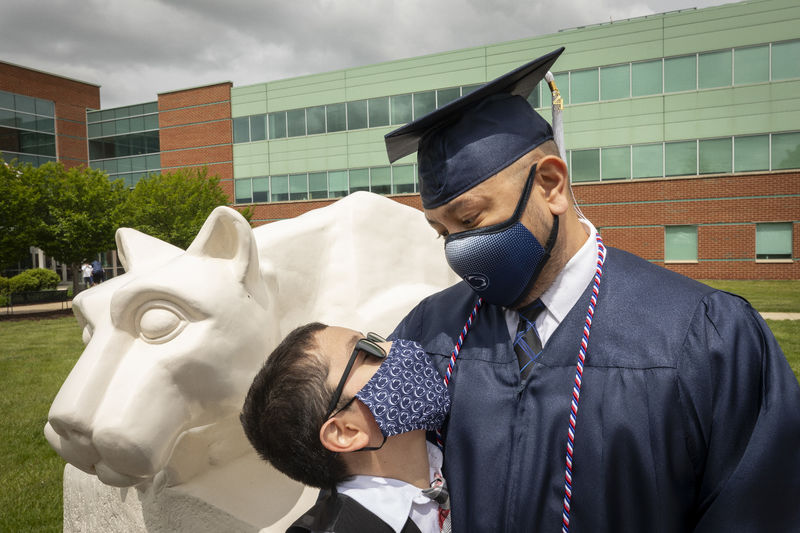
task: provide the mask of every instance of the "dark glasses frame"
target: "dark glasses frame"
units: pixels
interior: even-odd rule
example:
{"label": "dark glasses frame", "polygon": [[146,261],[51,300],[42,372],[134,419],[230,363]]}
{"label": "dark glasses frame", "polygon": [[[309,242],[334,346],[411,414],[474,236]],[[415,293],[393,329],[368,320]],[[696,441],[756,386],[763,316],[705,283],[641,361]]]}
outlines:
{"label": "dark glasses frame", "polygon": [[329,419],[333,414],[336,407],[340,400],[345,384],[359,352],[364,351],[371,355],[383,360],[387,355],[384,349],[378,343],[388,342],[377,333],[369,332],[366,338],[362,338],[357,341],[355,345],[335,391],[332,397],[327,411],[322,421]]}

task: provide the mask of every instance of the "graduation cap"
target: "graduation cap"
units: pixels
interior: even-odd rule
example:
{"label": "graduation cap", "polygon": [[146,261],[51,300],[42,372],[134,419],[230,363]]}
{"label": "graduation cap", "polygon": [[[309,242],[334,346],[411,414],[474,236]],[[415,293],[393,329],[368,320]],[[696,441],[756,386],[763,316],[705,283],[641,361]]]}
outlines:
{"label": "graduation cap", "polygon": [[561,47],[489,82],[481,87],[414,121],[387,134],[385,140],[390,163],[416,151],[418,155],[420,190],[423,206],[428,210],[444,204],[507,167],[532,149],[553,137],[552,127],[528,104],[527,98],[565,49]]}

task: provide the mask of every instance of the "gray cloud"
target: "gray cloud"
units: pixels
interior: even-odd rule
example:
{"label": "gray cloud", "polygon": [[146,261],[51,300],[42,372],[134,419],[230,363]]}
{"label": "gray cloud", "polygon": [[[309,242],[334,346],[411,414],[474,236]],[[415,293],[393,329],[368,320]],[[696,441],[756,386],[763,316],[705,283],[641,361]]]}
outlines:
{"label": "gray cloud", "polygon": [[223,81],[244,85],[308,74],[552,33],[556,30],[687,8],[722,4],[727,0],[563,0],[559,2],[521,2],[517,0],[401,0],[301,0],[289,1],[263,0],[139,0],[130,3],[119,0],[6,0],[0,22],[0,60],[99,84],[103,108],[155,100],[159,92]]}

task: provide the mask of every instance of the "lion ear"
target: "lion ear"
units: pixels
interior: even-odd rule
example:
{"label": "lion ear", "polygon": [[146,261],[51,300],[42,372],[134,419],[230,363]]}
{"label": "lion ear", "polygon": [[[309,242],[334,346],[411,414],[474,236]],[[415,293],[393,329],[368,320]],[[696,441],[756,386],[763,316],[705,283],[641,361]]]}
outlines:
{"label": "lion ear", "polygon": [[171,244],[131,228],[119,228],[116,232],[115,237],[117,248],[117,255],[126,272],[157,264],[162,264],[164,260],[173,258],[183,253],[181,249]]}
{"label": "lion ear", "polygon": [[259,263],[256,245],[250,225],[236,210],[223,206],[216,207],[206,220],[198,234],[187,250],[187,253],[199,257],[230,261],[236,277],[246,284],[251,282],[258,284],[259,274]]}

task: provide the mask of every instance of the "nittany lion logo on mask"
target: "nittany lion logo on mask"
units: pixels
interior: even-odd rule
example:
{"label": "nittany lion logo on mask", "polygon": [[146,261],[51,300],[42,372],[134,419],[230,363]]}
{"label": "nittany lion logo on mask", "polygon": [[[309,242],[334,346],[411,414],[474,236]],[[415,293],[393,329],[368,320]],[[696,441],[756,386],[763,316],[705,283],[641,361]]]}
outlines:
{"label": "nittany lion logo on mask", "polygon": [[485,290],[489,285],[489,280],[487,276],[483,274],[478,273],[474,274],[468,274],[463,278],[474,290],[479,291]]}

